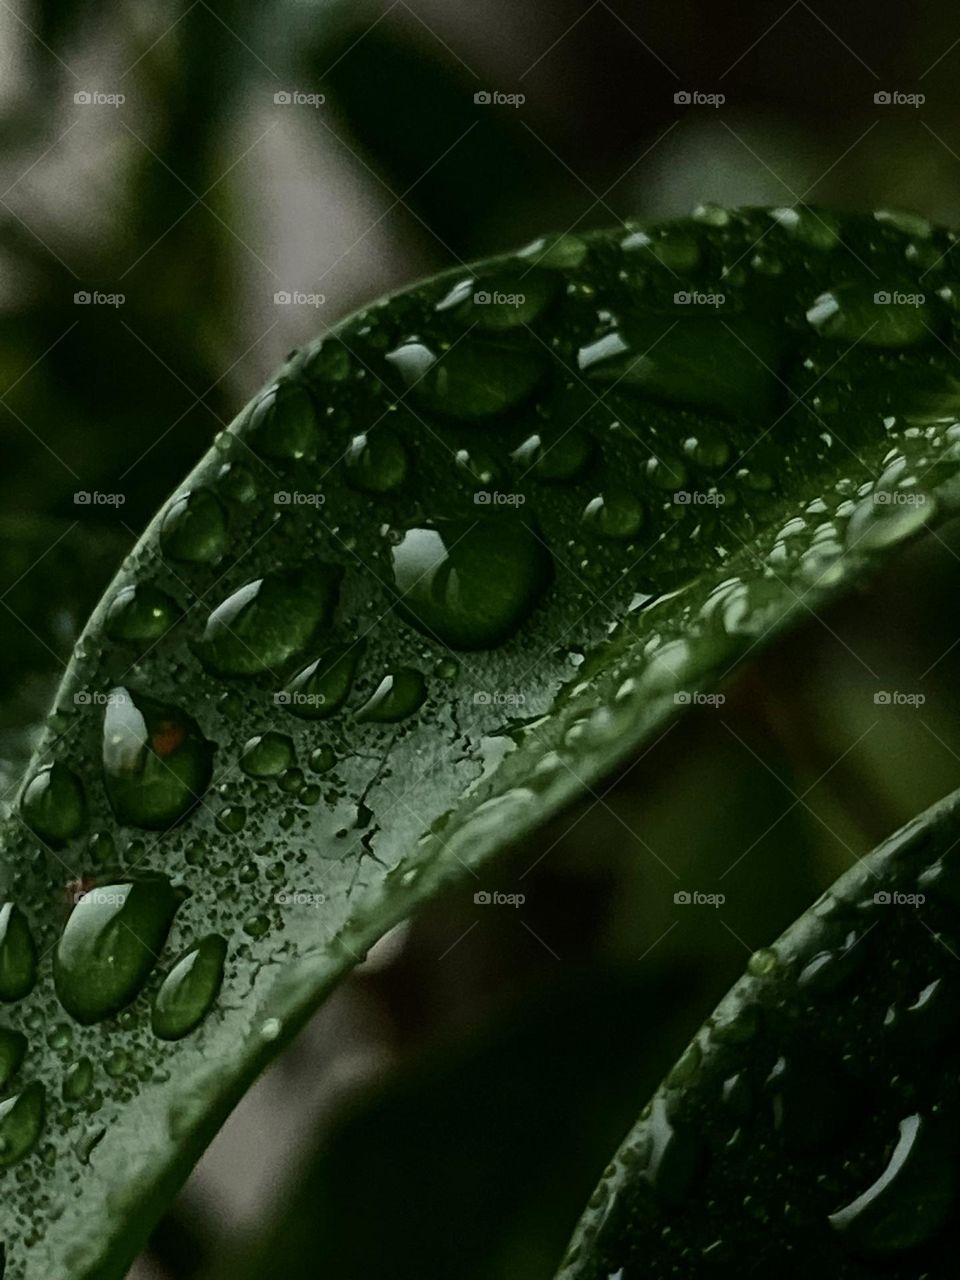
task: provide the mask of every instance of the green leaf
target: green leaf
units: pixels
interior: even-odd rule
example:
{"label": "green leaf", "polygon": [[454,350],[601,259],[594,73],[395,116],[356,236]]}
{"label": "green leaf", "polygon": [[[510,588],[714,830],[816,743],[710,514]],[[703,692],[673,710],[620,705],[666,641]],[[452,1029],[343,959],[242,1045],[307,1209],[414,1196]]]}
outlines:
{"label": "green leaf", "polygon": [[[382,932],[446,884],[474,886],[473,869],[597,781],[761,642],[868,572],[878,559],[952,509],[958,468],[953,293],[939,282],[952,236],[878,216],[835,220],[812,211],[708,211],[680,224],[541,240],[520,253],[454,271],[362,313],[290,359],[264,394],[240,414],[148,528],[81,636],[23,792],[24,807],[4,825],[0,901],[16,904],[5,963],[22,974],[25,924],[37,956],[35,986],[5,1009],[2,1023],[29,1043],[0,1107],[9,1130],[2,1217],[9,1280],[108,1280],[121,1275],[162,1207],[250,1080]],[[922,337],[913,296],[926,287]],[[826,325],[826,292],[839,301]]]}
{"label": "green leaf", "polygon": [[956,1208],[960,1187],[957,1047],[960,1034],[960,937],[958,933],[960,793],[934,806],[850,870],[772,945],[753,954],[746,971],[671,1070],[603,1175],[559,1273],[563,1280],[607,1280],[608,1276],[772,1274],[800,1277],[815,1267],[842,1280],[881,1274],[899,1279],[952,1275],[958,1240]]}

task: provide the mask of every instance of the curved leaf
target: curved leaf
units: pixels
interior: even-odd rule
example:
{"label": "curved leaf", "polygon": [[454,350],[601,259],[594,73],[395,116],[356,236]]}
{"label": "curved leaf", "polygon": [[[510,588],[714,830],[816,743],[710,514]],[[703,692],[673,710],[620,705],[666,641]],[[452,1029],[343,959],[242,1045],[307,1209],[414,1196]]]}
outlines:
{"label": "curved leaf", "polygon": [[960,793],[935,806],[850,870],[772,946],[754,953],[742,978],[684,1052],[605,1172],[559,1274],[565,1280],[728,1274],[803,1276],[814,1266],[843,1280],[883,1274],[896,1280],[953,1275],[958,1237],[957,1199],[960,1194],[960,1112],[957,1088],[960,1039],[960,940],[956,927],[960,866],[956,848],[960,813]]}
{"label": "curved leaf", "polygon": [[362,313],[290,359],[269,388],[237,418],[149,527],[81,637],[15,814],[3,829],[1,960],[5,1028],[26,1038],[26,1052],[0,1103],[0,1155],[8,1280],[119,1276],[162,1206],[248,1082],[377,936],[443,885],[472,880],[487,857],[589,786],[760,642],[812,609],[951,506],[956,468],[953,292],[944,285],[918,301],[922,279],[938,280],[952,236],[884,215],[836,221],[812,211],[706,211],[681,224],[539,241],[521,253],[453,272]]}

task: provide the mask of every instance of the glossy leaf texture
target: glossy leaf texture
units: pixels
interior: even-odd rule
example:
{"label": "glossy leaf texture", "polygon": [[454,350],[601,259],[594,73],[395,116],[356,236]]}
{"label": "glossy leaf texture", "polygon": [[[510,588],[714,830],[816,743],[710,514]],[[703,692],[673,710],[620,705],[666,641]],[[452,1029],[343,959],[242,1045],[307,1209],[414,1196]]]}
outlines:
{"label": "glossy leaf texture", "polygon": [[215,444],[145,532],[82,635],[2,842],[0,968],[6,994],[0,1024],[27,1044],[0,1100],[1,1236],[10,1280],[119,1278],[152,1222],[249,1081],[383,932],[442,886],[474,883],[471,870],[595,782],[761,643],[817,606],[954,507],[960,461],[960,385],[953,374],[958,327],[948,233],[889,214],[836,219],[810,209],[732,212],[707,207],[681,223],[542,239],[518,253],[454,271],[359,313],[293,357]]}
{"label": "glossy leaf texture", "polygon": [[879,1275],[896,1280],[946,1277],[955,1273],[960,1189],[960,933],[960,859],[957,855],[960,801],[956,794],[933,808],[851,869],[771,946],[754,953],[742,978],[680,1057],[603,1175],[559,1274],[565,1280],[782,1275],[792,1280],[817,1268],[838,1280],[860,1280]]}

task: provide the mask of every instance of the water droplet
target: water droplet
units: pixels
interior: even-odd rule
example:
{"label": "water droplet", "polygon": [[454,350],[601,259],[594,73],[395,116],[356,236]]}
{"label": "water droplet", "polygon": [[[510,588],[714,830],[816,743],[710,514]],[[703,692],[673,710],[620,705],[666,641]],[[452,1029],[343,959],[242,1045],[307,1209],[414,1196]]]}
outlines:
{"label": "water droplet", "polygon": [[666,1203],[676,1203],[682,1200],[697,1175],[702,1153],[700,1143],[692,1130],[679,1130],[670,1122],[664,1098],[660,1095],[653,1100],[648,1121],[651,1144],[644,1177]]}
{"label": "water droplet", "polygon": [[184,953],[175,963],[163,981],[155,997],[152,1014],[152,1027],[155,1035],[164,1040],[178,1040],[193,1031],[205,1017],[215,1001],[221,986],[227,947],[225,940],[217,935],[210,934]]}
{"label": "water droplet", "polygon": [[194,721],[177,708],[165,706],[120,687],[111,692],[103,723],[103,768],[107,796],[118,821],[147,829],[163,829],[180,820],[200,799],[210,783],[214,747],[203,736]]}
{"label": "water droplet", "polygon": [[22,1063],[27,1047],[27,1039],[22,1033],[7,1027],[0,1027],[0,1088],[4,1087],[17,1071]]}
{"label": "water droplet", "polygon": [[932,227],[930,221],[918,214],[904,210],[882,208],[875,211],[874,218],[880,224],[892,227],[906,235],[920,239],[929,239],[932,234]]}
{"label": "water droplet", "polygon": [[21,814],[25,822],[38,836],[54,844],[60,844],[77,835],[86,823],[86,805],[83,786],[78,777],[61,763],[54,763],[43,767],[35,773],[25,788],[20,805]]}
{"label": "water droplet", "polygon": [[567,233],[539,238],[519,252],[518,257],[525,259],[531,259],[541,267],[560,270],[567,269],[575,269],[583,264],[588,254],[588,247],[585,241],[575,235]]}
{"label": "water droplet", "polygon": [[532,324],[559,293],[560,279],[548,271],[536,268],[526,268],[522,274],[508,270],[485,272],[481,279],[467,278],[454,286],[435,308],[439,312],[450,311],[463,323],[490,332],[508,331]]}
{"label": "water droplet", "polygon": [[851,515],[846,532],[847,545],[849,549],[861,551],[875,551],[894,545],[917,532],[934,517],[937,502],[931,493],[896,489],[889,491],[879,491],[862,500]]}
{"label": "water droplet", "polygon": [[222,504],[210,490],[201,488],[179,496],[169,506],[162,520],[159,537],[161,548],[165,556],[175,560],[202,563],[215,561],[224,553],[227,538],[226,517]]}
{"label": "water droplet", "polygon": [[270,671],[274,674],[290,659],[303,651],[321,626],[329,623],[336,605],[343,572],[336,566],[313,564],[293,572],[271,575],[248,583],[230,595],[209,617],[197,651],[205,667],[216,674],[226,676],[248,676]]}
{"label": "water droplet", "polygon": [[219,829],[227,834],[238,834],[245,827],[247,815],[245,807],[232,805],[221,809],[217,815],[216,821]]}
{"label": "water droplet", "polygon": [[180,900],[170,883],[159,876],[145,879],[96,887],[80,899],[67,921],[54,955],[54,979],[57,995],[66,1012],[84,1026],[104,1020],[130,1004],[140,992],[161,951]]}
{"label": "water droplet", "polygon": [[755,977],[769,976],[777,967],[779,962],[776,951],[772,948],[762,948],[752,954],[747,964],[748,972]]}
{"label": "water droplet", "polygon": [[771,217],[796,240],[810,248],[825,250],[832,249],[840,240],[840,232],[839,225],[833,217],[823,212],[802,206],[778,208],[772,211]]}
{"label": "water droplet", "polygon": [[620,490],[613,490],[597,496],[588,503],[583,513],[583,522],[603,537],[614,539],[627,539],[632,537],[642,528],[644,513],[641,503],[628,492]]}
{"label": "water droplet", "polygon": [[552,576],[552,560],[545,546],[522,519],[505,514],[471,521],[438,522],[437,528],[411,528],[392,552],[393,575],[402,615],[424,633],[455,649],[474,650],[493,648],[513,634],[533,610]]}
{"label": "water droplet", "polygon": [[426,685],[422,673],[413,668],[401,667],[385,675],[369,699],[357,712],[357,719],[364,722],[391,723],[405,719],[420,707],[426,698]]}
{"label": "water droplet", "polygon": [[35,1082],[30,1084],[19,1094],[0,1102],[0,1168],[10,1167],[26,1157],[35,1147],[43,1128],[45,1116],[45,1092],[42,1084]]}
{"label": "water droplet", "polygon": [[240,760],[241,767],[248,776],[262,778],[274,777],[281,773],[293,763],[295,756],[293,742],[288,736],[274,731],[269,731],[251,739],[247,742]]}
{"label": "water droplet", "polygon": [[621,241],[621,249],[629,253],[642,253],[648,255],[673,272],[691,272],[700,262],[700,247],[696,239],[686,232],[673,228],[663,228],[650,232],[640,230],[632,233]]}
{"label": "water droplet", "polygon": [[540,384],[546,372],[545,355],[539,351],[524,345],[510,345],[466,337],[457,342],[439,356],[421,343],[408,343],[398,348],[387,357],[404,381],[410,397],[421,409],[466,421],[477,421],[496,416],[515,408],[529,399]]}
{"label": "water droplet", "polygon": [[288,711],[304,719],[322,719],[336,713],[345,702],[352,688],[363,647],[360,642],[331,648],[298,673],[289,683],[285,692],[279,699]]}
{"label": "water droplet", "polygon": [[859,342],[866,346],[898,348],[929,340],[935,335],[936,323],[930,308],[921,301],[916,301],[921,295],[846,283],[820,295],[805,314],[809,324],[823,337],[840,342]]}
{"label": "water droplet", "polygon": [[92,1061],[87,1057],[82,1057],[70,1065],[64,1076],[62,1087],[62,1095],[65,1102],[77,1102],[86,1096],[92,1086],[94,1073]]}
{"label": "water droplet", "polygon": [[913,1114],[900,1122],[898,1139],[886,1167],[876,1181],[854,1200],[828,1217],[830,1225],[855,1248],[870,1253],[889,1254],[921,1244],[936,1232],[953,1209],[956,1196],[956,1177],[950,1152],[930,1119]]}
{"label": "water droplet", "polygon": [[0,1001],[10,1003],[21,999],[32,990],[36,980],[37,951],[29,925],[22,911],[14,903],[8,902],[0,906]]}
{"label": "water droplet", "polygon": [[106,633],[113,639],[130,642],[147,642],[155,640],[165,634],[176,621],[178,616],[177,606],[169,596],[153,586],[142,584],[124,587],[115,596],[109,607],[105,622]]}
{"label": "water droplet", "polygon": [[576,428],[571,428],[554,434],[538,433],[527,438],[512,455],[515,462],[525,470],[532,469],[537,477],[546,481],[563,482],[576,478],[583,472],[593,455],[594,447],[591,437]]}
{"label": "water droplet", "polygon": [[248,420],[250,442],[257,453],[264,457],[281,460],[300,459],[311,454],[316,440],[316,416],[312,397],[304,386],[295,382],[283,382],[275,385],[262,394],[252,407]]}
{"label": "water droplet", "polygon": [[354,487],[365,493],[378,494],[390,492],[402,486],[407,475],[408,457],[405,447],[394,433],[388,429],[379,428],[371,432],[357,435],[353,439],[346,454],[345,465],[348,482]]}
{"label": "water droplet", "polygon": [[685,315],[678,319],[650,312],[632,316],[629,323],[580,349],[577,365],[591,380],[637,387],[653,397],[674,403],[718,412],[732,419],[763,420],[773,411],[783,389],[776,372],[781,361],[780,343],[773,329],[741,316],[726,321],[718,318]]}

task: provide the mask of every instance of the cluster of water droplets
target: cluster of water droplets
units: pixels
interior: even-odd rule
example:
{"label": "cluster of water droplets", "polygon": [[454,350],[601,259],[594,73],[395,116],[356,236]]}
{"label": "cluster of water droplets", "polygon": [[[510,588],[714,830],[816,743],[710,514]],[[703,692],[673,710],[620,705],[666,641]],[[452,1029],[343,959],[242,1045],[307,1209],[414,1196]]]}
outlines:
{"label": "cluster of water droplets", "polygon": [[862,1280],[877,1273],[898,1280],[953,1274],[960,1195],[959,1103],[960,983],[953,971],[960,872],[946,805],[942,838],[911,829],[853,869],[774,945],[752,955],[748,971],[682,1055],[605,1174],[561,1271],[565,1280],[731,1275],[748,1260],[758,1273],[800,1278],[815,1266],[842,1280]]}
{"label": "cluster of water droplets", "polygon": [[[950,281],[949,237],[913,219],[884,214],[843,223],[808,209],[733,213],[710,207],[681,223],[539,240],[518,254],[446,277],[372,308],[291,359],[164,507],[83,638],[9,832],[0,927],[0,1167],[13,1170],[12,1224],[31,1248],[41,1219],[63,1215],[43,1183],[48,1169],[70,1161],[73,1189],[127,1102],[159,1085],[176,1095],[176,1055],[193,1042],[207,1059],[280,1034],[282,1018],[255,1019],[277,971],[368,937],[372,923],[352,910],[376,886],[399,899],[487,853],[508,821],[519,826],[573,790],[577,779],[602,768],[674,708],[676,690],[701,682],[862,564],[930,521],[960,466],[960,385],[952,376],[960,284]],[[203,1104],[199,1086],[174,1127],[182,1133]]]}

